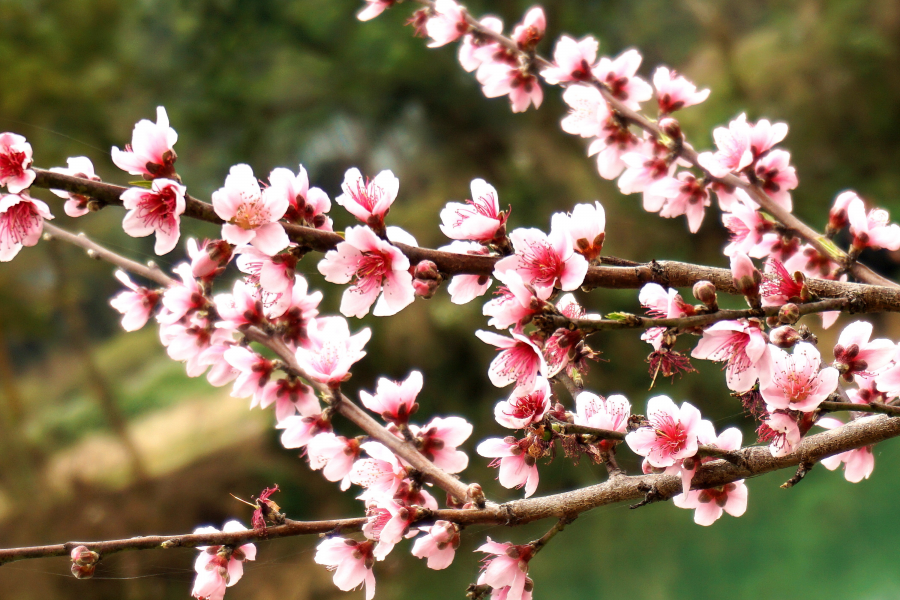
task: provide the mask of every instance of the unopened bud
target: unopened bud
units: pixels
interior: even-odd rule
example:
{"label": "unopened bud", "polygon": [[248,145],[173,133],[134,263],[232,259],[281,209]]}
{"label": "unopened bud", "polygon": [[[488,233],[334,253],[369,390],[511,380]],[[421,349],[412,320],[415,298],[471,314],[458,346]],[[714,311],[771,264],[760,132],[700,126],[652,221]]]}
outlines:
{"label": "unopened bud", "polygon": [[485,503],[485,496],[482,488],[478,483],[473,483],[468,486],[467,490],[467,494],[468,498],[478,506],[483,507]]}
{"label": "unopened bud", "polygon": [[746,297],[749,304],[755,308],[759,306],[760,302],[759,290],[762,277],[760,273],[746,254],[737,253],[731,257],[731,268],[734,284],[738,291]]}
{"label": "unopened bud", "polygon": [[439,287],[439,281],[427,279],[428,280],[417,279],[413,279],[412,283],[416,295],[428,299],[433,297]]}
{"label": "unopened bud", "polygon": [[799,306],[793,303],[789,303],[782,306],[779,311],[778,316],[779,322],[783,324],[790,325],[794,324],[801,317]]}
{"label": "unopened bud", "polygon": [[770,342],[774,345],[780,348],[787,349],[792,347],[803,338],[799,332],[789,325],[785,325],[769,331]]}
{"label": "unopened bud", "polygon": [[681,141],[682,137],[682,133],[679,122],[675,118],[667,117],[660,120],[658,124],[661,131],[674,140]]}
{"label": "unopened bud", "polygon": [[693,289],[693,293],[694,297],[712,311],[718,310],[716,287],[712,282],[704,280],[694,284]]}
{"label": "unopened bud", "polygon": [[71,571],[74,576],[79,579],[84,579],[91,578],[94,574],[96,566],[99,561],[99,554],[82,545],[75,548],[71,551],[70,556],[72,562]]}
{"label": "unopened bud", "polygon": [[414,272],[415,279],[434,280],[441,278],[436,264],[432,261],[428,260],[421,260],[415,267]]}

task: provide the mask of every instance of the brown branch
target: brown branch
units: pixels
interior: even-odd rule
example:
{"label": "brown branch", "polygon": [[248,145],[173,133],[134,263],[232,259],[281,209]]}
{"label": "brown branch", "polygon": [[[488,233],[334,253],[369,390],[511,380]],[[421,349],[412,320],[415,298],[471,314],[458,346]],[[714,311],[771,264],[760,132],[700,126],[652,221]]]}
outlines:
{"label": "brown branch", "polygon": [[818,409],[824,412],[848,411],[887,414],[893,416],[900,416],[900,407],[879,403],[860,404],[849,402],[837,402],[825,401],[818,405]]}

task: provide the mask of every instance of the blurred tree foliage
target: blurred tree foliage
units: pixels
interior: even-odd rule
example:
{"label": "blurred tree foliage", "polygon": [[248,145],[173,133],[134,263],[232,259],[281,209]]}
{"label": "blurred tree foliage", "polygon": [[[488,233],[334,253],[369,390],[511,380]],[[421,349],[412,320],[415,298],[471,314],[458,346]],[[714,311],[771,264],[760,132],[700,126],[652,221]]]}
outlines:
{"label": "blurred tree foliage", "polygon": [[[28,136],[38,167],[64,166],[66,156],[88,155],[104,179],[123,184],[130,179],[110,163],[107,149],[127,143],[136,120],[154,117],[156,105],[164,105],[179,135],[177,167],[191,193],[203,199],[220,186],[231,164],[248,162],[262,180],[274,166],[307,166],[313,183],[335,196],[347,167],[358,166],[369,175],[389,167],[401,179],[400,196],[390,216],[427,246],[443,245],[436,214],[447,200],[466,198],[470,179],[482,176],[498,188],[501,202],[513,206],[511,225],[546,227],[553,212],[570,209],[574,203],[599,199],[608,210],[608,253],[636,260],[675,259],[724,265],[720,250],[726,237],[712,209],[698,236],[689,236],[682,219],[664,220],[641,211],[638,197],[625,197],[598,176],[582,141],[561,133],[558,124],[565,111],[557,90],[549,89],[542,110],[513,116],[504,100],[485,100],[472,76],[459,69],[454,48],[430,50],[403,25],[414,5],[406,2],[364,25],[354,18],[362,3],[352,0],[67,0],[0,0],[0,128]],[[634,45],[645,54],[643,76],[665,63],[714,91],[707,102],[680,115],[690,141],[701,150],[711,146],[710,130],[746,110],[748,117],[787,121],[792,128],[786,141],[801,181],[793,197],[797,213],[821,228],[828,204],[840,190],[851,188],[900,215],[900,145],[900,5],[894,0],[717,2],[712,0],[575,0],[548,4],[549,40],[564,32],[579,37],[592,33],[601,40],[601,52],[612,55]],[[431,301],[419,301],[392,320],[363,320],[375,329],[369,360],[360,365],[350,387],[372,389],[376,376],[402,377],[414,366],[427,374],[422,414],[463,412],[476,422],[479,432],[497,432],[489,406],[504,393],[488,386],[484,373],[492,352],[470,334],[483,322],[478,303],[455,308],[442,293]],[[56,333],[62,325],[56,272],[41,244],[0,267],[0,330],[12,367],[22,373],[48,370],[52,357],[72,350]],[[109,268],[64,248],[62,260],[75,288],[67,302],[84,310],[92,343],[99,346],[120,331],[106,300],[117,290]],[[603,335],[593,341],[611,360],[595,365],[588,384],[601,393],[625,392],[640,409],[647,395],[646,346],[632,334]],[[694,400],[719,426],[748,424],[727,394],[716,365],[697,364],[701,374],[658,384],[659,392]],[[74,222],[52,201],[59,226],[85,231],[103,243],[169,267],[181,253],[155,258],[150,241],[128,238],[119,226],[123,211],[112,208]],[[36,425],[37,416],[64,411],[75,384],[55,382],[62,392],[25,396],[25,417],[40,442],[56,448],[45,419]],[[542,473],[542,490],[588,483],[597,477],[590,469],[563,469],[561,460]],[[594,311],[638,310],[635,291],[599,292],[582,298]],[[473,14],[495,13],[511,26],[531,3],[517,0],[470,2]],[[326,291],[325,311],[336,311],[340,290],[323,285],[311,256],[302,264],[314,286]],[[183,236],[215,236],[216,227],[185,221]],[[80,434],[105,426],[96,414],[78,421]],[[883,255],[872,258],[887,272],[896,274],[893,260]],[[338,229],[353,223],[337,206],[333,212]],[[123,376],[142,358],[125,354]],[[634,597],[671,597],[662,589]],[[471,567],[453,567],[465,579]],[[139,414],[133,399],[125,414]]]}

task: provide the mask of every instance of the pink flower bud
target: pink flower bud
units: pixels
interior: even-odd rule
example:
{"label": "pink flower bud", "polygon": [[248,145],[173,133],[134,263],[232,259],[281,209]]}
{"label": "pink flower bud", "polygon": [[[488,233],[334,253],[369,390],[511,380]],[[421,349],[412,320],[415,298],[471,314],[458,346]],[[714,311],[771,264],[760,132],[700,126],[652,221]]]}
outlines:
{"label": "pink flower bud", "polygon": [[82,545],[75,548],[71,551],[70,556],[73,563],[71,567],[71,571],[74,576],[79,579],[87,579],[93,577],[99,558],[99,554]]}
{"label": "pink flower bud", "polygon": [[796,304],[790,303],[784,305],[779,309],[778,318],[780,322],[789,325],[794,323],[800,318],[800,309]]}
{"label": "pink flower bud", "polygon": [[760,284],[762,279],[761,275],[747,255],[742,253],[735,253],[731,258],[731,269],[735,286],[739,292],[743,294],[751,305],[757,305],[760,300],[759,294]]}
{"label": "pink flower bud", "polygon": [[718,310],[717,298],[715,285],[709,281],[700,281],[695,283],[692,290],[694,297],[708,307],[712,311]]}
{"label": "pink flower bud", "polygon": [[785,325],[772,330],[769,333],[770,342],[774,345],[780,348],[787,349],[792,347],[802,339],[800,333],[795,329],[789,325]]}

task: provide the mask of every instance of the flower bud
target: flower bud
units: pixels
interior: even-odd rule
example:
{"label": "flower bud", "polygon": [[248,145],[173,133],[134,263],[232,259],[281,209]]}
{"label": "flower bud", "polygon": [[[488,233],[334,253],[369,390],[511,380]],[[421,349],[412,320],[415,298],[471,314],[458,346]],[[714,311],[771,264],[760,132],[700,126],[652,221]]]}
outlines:
{"label": "flower bud", "polygon": [[667,117],[660,120],[658,124],[661,131],[674,140],[681,141],[682,137],[682,131],[679,123],[675,118]]}
{"label": "flower bud", "polygon": [[789,302],[781,307],[778,314],[779,323],[790,325],[794,324],[801,317],[799,306]]}
{"label": "flower bud", "polygon": [[789,325],[785,325],[770,331],[769,336],[771,343],[780,348],[787,349],[792,347],[803,338],[799,332]]}
{"label": "flower bud", "polygon": [[749,304],[754,307],[760,306],[760,296],[759,294],[762,277],[760,273],[746,254],[740,253],[736,253],[731,258],[731,268],[734,284],[738,291],[745,296]]}
{"label": "flower bud", "polygon": [[99,554],[82,545],[75,548],[71,551],[70,556],[72,562],[71,571],[74,576],[79,579],[87,579],[93,577],[99,558]]}
{"label": "flower bud", "polygon": [[415,267],[414,272],[414,276],[416,279],[431,280],[436,280],[440,278],[440,274],[436,265],[433,261],[427,260],[421,260]]}
{"label": "flower bud", "polygon": [[482,488],[478,483],[473,483],[468,486],[467,491],[468,498],[472,500],[477,506],[484,506],[485,502],[485,496]]}
{"label": "flower bud", "polygon": [[712,311],[718,310],[716,287],[712,282],[704,280],[694,284],[693,289],[693,293],[694,297]]}
{"label": "flower bud", "polygon": [[429,280],[413,279],[412,284],[416,295],[428,299],[434,296],[439,286],[439,281],[435,280]]}

